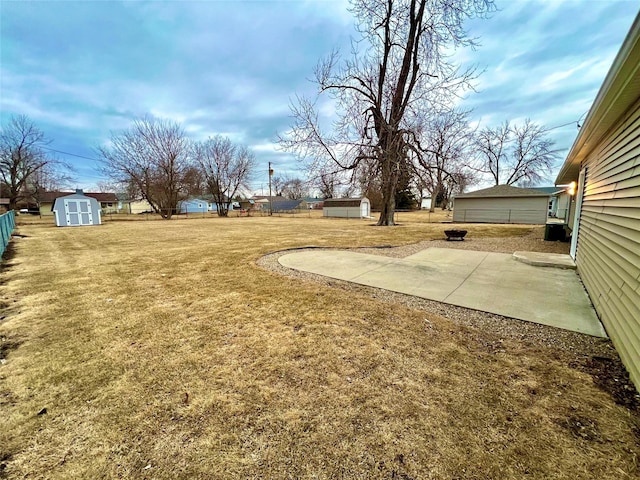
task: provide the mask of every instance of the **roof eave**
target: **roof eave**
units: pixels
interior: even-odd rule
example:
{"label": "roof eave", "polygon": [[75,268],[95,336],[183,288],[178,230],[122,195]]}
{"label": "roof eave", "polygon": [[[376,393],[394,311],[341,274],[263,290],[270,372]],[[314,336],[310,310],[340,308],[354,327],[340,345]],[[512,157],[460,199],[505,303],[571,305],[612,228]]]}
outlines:
{"label": "roof eave", "polygon": [[514,195],[463,195],[455,196],[454,199],[458,198],[462,199],[469,198],[483,198],[487,199],[492,198],[532,198],[549,197],[555,195],[553,194],[541,193],[543,194],[536,194]]}
{"label": "roof eave", "polygon": [[578,178],[582,162],[589,152],[594,148],[613,127],[617,121],[630,107],[636,103],[640,89],[640,12],[636,17],[592,105],[577,137],[556,179],[556,184],[563,184],[574,181]]}

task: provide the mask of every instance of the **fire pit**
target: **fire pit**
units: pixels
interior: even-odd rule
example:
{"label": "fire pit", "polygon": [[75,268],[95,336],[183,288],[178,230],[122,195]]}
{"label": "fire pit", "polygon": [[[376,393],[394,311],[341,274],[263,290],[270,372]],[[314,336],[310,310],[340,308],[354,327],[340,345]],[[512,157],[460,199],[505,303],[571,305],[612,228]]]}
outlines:
{"label": "fire pit", "polygon": [[445,239],[448,241],[455,240],[464,241],[464,237],[466,236],[467,232],[467,230],[457,230],[453,229],[451,230],[445,230],[444,232],[447,238]]}

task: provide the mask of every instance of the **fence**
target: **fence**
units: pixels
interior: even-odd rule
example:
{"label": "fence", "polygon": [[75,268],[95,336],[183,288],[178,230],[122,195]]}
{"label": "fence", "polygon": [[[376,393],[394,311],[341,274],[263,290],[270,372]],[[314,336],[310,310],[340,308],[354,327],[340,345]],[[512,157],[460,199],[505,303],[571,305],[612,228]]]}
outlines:
{"label": "fence", "polygon": [[15,222],[14,211],[12,210],[0,216],[0,256],[3,254],[8,244],[15,226]]}

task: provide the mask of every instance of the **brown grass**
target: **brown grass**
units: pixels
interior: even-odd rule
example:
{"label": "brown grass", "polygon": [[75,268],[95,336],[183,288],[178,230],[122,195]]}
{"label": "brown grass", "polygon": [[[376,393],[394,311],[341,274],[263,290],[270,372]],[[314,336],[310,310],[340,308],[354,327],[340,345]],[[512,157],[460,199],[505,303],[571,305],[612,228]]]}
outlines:
{"label": "brown grass", "polygon": [[[585,374],[571,368],[559,353],[505,340],[497,350],[491,333],[470,331],[450,321],[362,295],[280,277],[254,264],[261,255],[280,249],[312,245],[344,247],[405,244],[442,236],[443,225],[426,223],[425,213],[400,214],[401,227],[375,228],[370,222],[320,219],[307,216],[112,222],[89,228],[54,228],[51,221],[22,223],[15,244],[15,255],[0,274],[4,321],[0,322],[0,340],[8,346],[0,373],[0,478],[124,478],[509,479],[607,479],[638,478],[637,457],[640,451],[637,414],[618,405]],[[506,236],[528,233],[526,226],[468,226],[471,236]]]}

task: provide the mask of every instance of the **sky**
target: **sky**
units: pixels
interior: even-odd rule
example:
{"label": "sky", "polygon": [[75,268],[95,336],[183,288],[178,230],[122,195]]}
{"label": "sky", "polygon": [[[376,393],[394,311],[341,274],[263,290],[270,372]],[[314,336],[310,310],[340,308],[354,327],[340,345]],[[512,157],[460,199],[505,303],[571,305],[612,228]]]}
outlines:
{"label": "sky", "polygon": [[[0,1],[0,120],[4,126],[12,115],[27,115],[51,140],[49,153],[73,166],[74,183],[68,186],[96,190],[103,179],[95,148],[107,144],[111,135],[129,127],[135,119],[148,114],[182,123],[187,135],[197,141],[219,133],[253,149],[260,169],[251,183],[255,194],[268,189],[268,162],[272,162],[276,175],[300,176],[301,165],[293,156],[278,149],[277,134],[286,132],[291,124],[289,105],[296,95],[314,96],[315,90],[309,79],[318,60],[336,48],[348,55],[355,31],[347,0],[116,1]],[[638,11],[638,0],[582,0],[578,1],[496,0],[498,10],[488,19],[471,19],[465,25],[470,36],[478,38],[480,45],[474,50],[457,51],[454,58],[463,65],[476,65],[484,71],[476,83],[476,92],[469,93],[459,106],[473,109],[470,117],[474,126],[494,126],[506,120],[518,123],[528,118],[546,127],[560,152],[558,169],[578,134],[578,123],[585,117]]]}

